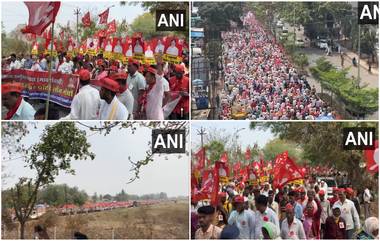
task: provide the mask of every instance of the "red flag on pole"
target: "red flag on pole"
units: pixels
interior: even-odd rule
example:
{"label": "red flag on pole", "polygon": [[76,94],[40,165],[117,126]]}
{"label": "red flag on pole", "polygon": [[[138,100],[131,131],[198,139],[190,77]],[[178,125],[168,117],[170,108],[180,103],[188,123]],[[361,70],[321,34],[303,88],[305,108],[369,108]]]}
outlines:
{"label": "red flag on pole", "polygon": [[107,24],[107,34],[111,34],[116,32],[116,21],[114,20],[112,21],[111,22]]}
{"label": "red flag on pole", "polygon": [[197,161],[196,168],[199,170],[204,169],[205,165],[206,156],[205,153],[205,149],[204,147],[200,149],[195,155]]}
{"label": "red flag on pole", "polygon": [[375,149],[373,150],[364,150],[364,156],[367,162],[367,171],[373,174],[377,173],[379,171],[378,160],[379,156],[378,149],[378,140],[376,140],[375,143]]}
{"label": "red flag on pole", "polygon": [[287,183],[294,180],[303,179],[303,173],[299,169],[293,160],[288,156],[288,152],[286,151],[276,156],[273,174],[274,175],[273,184],[274,187],[279,188],[283,186]]}
{"label": "red flag on pole", "polygon": [[251,151],[249,147],[247,147],[245,154],[245,158],[247,161],[251,159]]}
{"label": "red flag on pole", "polygon": [[221,155],[220,160],[220,162],[225,163],[229,162],[228,161],[228,157],[227,152],[225,152]]}
{"label": "red flag on pole", "polygon": [[107,24],[109,12],[109,8],[108,7],[105,11],[98,15],[99,17],[99,24]]}
{"label": "red flag on pole", "polygon": [[89,10],[82,18],[82,23],[84,27],[90,27],[91,23],[90,14]]}
{"label": "red flag on pole", "polygon": [[60,2],[24,2],[28,9],[29,13],[29,17],[28,24],[25,28],[20,31],[23,33],[33,33],[39,35],[41,35],[44,31],[51,23],[55,22],[55,19],[60,7]]}

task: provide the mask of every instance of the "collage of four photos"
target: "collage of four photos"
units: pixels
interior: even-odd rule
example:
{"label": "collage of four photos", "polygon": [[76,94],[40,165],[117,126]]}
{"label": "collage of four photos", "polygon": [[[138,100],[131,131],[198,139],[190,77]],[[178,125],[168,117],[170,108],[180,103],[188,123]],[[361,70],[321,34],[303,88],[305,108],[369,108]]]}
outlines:
{"label": "collage of four photos", "polygon": [[112,1],[0,1],[1,13],[1,239],[204,239],[331,239],[379,239],[379,187],[378,160],[379,90],[379,2],[321,1]]}

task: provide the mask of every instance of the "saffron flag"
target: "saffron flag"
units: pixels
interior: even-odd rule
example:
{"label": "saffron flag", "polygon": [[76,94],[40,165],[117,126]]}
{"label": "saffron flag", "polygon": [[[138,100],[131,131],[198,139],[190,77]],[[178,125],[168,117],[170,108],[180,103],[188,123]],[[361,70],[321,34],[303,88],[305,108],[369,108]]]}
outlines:
{"label": "saffron flag", "polygon": [[41,35],[44,31],[51,23],[55,22],[55,19],[60,7],[60,2],[24,2],[28,9],[29,13],[29,17],[28,24],[25,28],[20,31],[23,33],[33,33],[39,35]]}

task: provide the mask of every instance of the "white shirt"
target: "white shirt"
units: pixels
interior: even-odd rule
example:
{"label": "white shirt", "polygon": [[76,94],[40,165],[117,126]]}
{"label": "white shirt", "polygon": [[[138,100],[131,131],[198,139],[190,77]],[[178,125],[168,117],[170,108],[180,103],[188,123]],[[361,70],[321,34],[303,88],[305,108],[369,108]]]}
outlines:
{"label": "white shirt", "polygon": [[331,216],[332,214],[331,208],[330,206],[330,202],[327,200],[323,200],[325,201],[321,201],[320,204],[322,208],[321,219],[321,224],[325,224],[327,217]]}
{"label": "white shirt", "polygon": [[32,66],[30,70],[35,71],[43,71],[43,70],[38,62],[35,62]]}
{"label": "white shirt", "polygon": [[165,92],[169,92],[170,90],[169,82],[163,77],[162,76],[162,80],[163,90]]}
{"label": "white shirt", "polygon": [[261,212],[257,210],[255,213],[255,230],[253,239],[263,239],[262,230],[262,226],[263,222],[265,222],[264,218],[266,217],[269,220],[266,220],[274,224],[280,229],[278,216],[277,215],[272,209],[267,207],[263,214]]}
{"label": "white shirt", "polygon": [[359,215],[358,214],[354,204],[351,200],[345,199],[344,203],[343,203],[339,200],[335,202],[341,205],[341,217],[345,220],[346,224],[346,230],[350,230],[356,228],[356,229],[360,229],[361,226],[360,223]]}
{"label": "white shirt", "polygon": [[363,201],[367,203],[370,203],[371,201],[372,196],[368,188],[367,187],[364,191],[363,196]]}
{"label": "white shirt", "polygon": [[109,105],[105,100],[101,100],[100,110],[99,117],[100,120],[127,120],[129,114],[127,108],[120,102],[116,96],[115,96]]}
{"label": "white shirt", "polygon": [[228,222],[229,225],[236,225],[240,232],[239,239],[251,239],[253,236],[254,227],[255,223],[254,216],[251,211],[245,210],[241,213],[239,213],[235,210],[233,210],[230,215]]}
{"label": "white shirt", "polygon": [[162,77],[157,76],[156,74],[156,82],[152,88],[148,93],[147,95],[146,112],[146,116],[148,120],[164,120],[164,115],[162,107],[163,98],[164,94],[162,81]]}
{"label": "white shirt", "polygon": [[289,220],[285,219],[283,220],[281,226],[281,238],[284,239],[296,239],[294,240],[302,239],[306,239],[306,236],[304,230],[303,225],[301,221],[295,217],[294,218],[292,223],[289,228],[288,221]]}
{"label": "white shirt", "polygon": [[70,114],[61,119],[68,120],[94,120],[98,119],[98,113],[100,104],[100,100],[99,91],[95,88],[88,84],[80,88],[77,94],[75,95],[71,104],[71,109]]}
{"label": "white shirt", "polygon": [[72,65],[70,63],[66,62],[62,63],[58,68],[58,72],[60,72],[64,74],[72,74]]}
{"label": "white shirt", "polygon": [[133,96],[134,100],[133,108],[135,112],[136,110],[137,112],[138,104],[138,99],[139,91],[141,90],[145,90],[146,86],[146,82],[144,76],[140,73],[137,70],[136,72],[133,76],[130,74],[128,74],[127,82],[129,90],[130,90]]}
{"label": "white shirt", "polygon": [[20,69],[22,66],[21,62],[17,60],[16,60],[12,62],[11,62],[9,67],[10,69],[11,70],[16,69]]}
{"label": "white shirt", "polygon": [[129,113],[131,114],[133,113],[133,109],[134,99],[132,94],[130,90],[128,89],[127,88],[124,92],[119,95],[118,96],[119,101],[125,105]]}
{"label": "white shirt", "polygon": [[279,205],[276,201],[272,200],[274,201],[270,204],[268,202],[268,206],[277,214],[278,217],[279,215]]}
{"label": "white shirt", "polygon": [[20,105],[15,113],[12,117],[11,120],[34,120],[35,110],[32,106],[32,105],[27,102],[23,99],[22,100],[20,104]]}

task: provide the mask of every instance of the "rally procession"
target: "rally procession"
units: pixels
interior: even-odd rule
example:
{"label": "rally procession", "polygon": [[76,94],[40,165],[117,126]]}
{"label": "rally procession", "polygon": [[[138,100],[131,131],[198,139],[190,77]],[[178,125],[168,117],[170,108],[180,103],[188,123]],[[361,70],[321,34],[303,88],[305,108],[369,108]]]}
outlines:
{"label": "rally procession", "polygon": [[[3,122],[2,126],[2,208],[1,239],[160,239],[187,239],[189,232],[189,158],[187,154],[162,153],[163,154],[152,153],[149,144],[154,129],[171,130],[182,129],[188,137],[188,124],[184,122],[135,122],[127,124],[123,122],[91,122],[63,121],[59,122],[46,121],[42,122]],[[173,167],[176,171],[169,174],[161,170],[170,170]],[[136,146],[128,145],[124,143],[135,143]]]}
{"label": "rally procession", "polygon": [[343,150],[341,131],[347,127],[377,127],[377,122],[345,123],[332,122],[328,123],[251,122],[226,122],[215,125],[215,122],[192,122],[191,219],[191,239],[349,239],[378,239],[379,224],[378,219],[378,147],[374,150]]}
{"label": "rally procession", "polygon": [[191,33],[192,43],[192,119],[277,120],[329,120],[352,119],[378,119],[378,25],[357,25],[357,2],[238,2],[234,4],[227,2],[194,2]]}
{"label": "rally procession", "polygon": [[59,120],[185,120],[189,118],[189,100],[188,31],[155,31],[155,11],[161,9],[171,9],[188,10],[188,3],[158,3],[136,2],[132,3],[120,2],[111,3],[99,2],[90,6],[84,2],[26,2],[2,3],[2,120],[27,120],[40,119]]}

